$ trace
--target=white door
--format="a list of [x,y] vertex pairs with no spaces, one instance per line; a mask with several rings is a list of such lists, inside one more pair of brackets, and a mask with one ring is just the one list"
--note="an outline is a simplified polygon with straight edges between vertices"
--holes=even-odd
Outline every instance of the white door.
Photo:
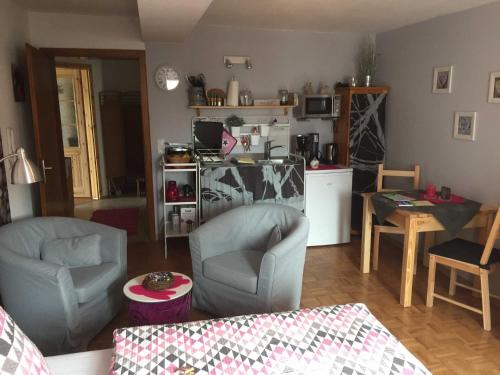
[[345,243],[350,241],[351,216],[352,177],[352,170],[320,173],[306,173],[306,208],[305,212],[310,221],[310,231],[309,235],[308,246],[314,246]]

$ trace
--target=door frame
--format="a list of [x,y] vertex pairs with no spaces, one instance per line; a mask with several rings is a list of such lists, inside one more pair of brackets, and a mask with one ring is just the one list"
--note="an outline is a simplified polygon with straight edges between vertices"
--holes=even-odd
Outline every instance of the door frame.
[[156,231],[154,201],[151,145],[150,126],[147,84],[146,58],[144,50],[99,49],[71,48],[40,48],[40,50],[53,57],[84,57],[106,59],[113,59],[134,60],[138,62],[139,70],[141,104],[142,130],[144,146],[145,180],[146,199],[147,203],[148,231],[149,240],[156,240]]

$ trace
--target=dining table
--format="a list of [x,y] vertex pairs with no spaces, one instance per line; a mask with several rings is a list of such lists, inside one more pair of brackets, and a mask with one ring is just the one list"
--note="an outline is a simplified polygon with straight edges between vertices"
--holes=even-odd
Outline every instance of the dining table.
[[[439,205],[439,221],[428,207],[396,207],[384,217],[384,221],[403,229],[404,233],[404,241],[400,291],[400,304],[404,307],[410,307],[412,303],[412,295],[415,261],[417,254],[417,240],[419,233],[425,233],[424,246],[424,253],[426,257],[429,248],[435,244],[435,232],[448,230],[443,224],[442,216],[446,216],[448,209],[452,211],[453,205]],[[360,269],[363,274],[370,273],[370,258],[371,252],[373,219],[376,214],[373,198],[380,199],[380,193],[366,192],[363,195],[363,218],[361,252],[361,262]],[[460,229],[478,228],[480,232],[479,241],[485,243],[496,212],[495,208],[477,203],[477,207]]]

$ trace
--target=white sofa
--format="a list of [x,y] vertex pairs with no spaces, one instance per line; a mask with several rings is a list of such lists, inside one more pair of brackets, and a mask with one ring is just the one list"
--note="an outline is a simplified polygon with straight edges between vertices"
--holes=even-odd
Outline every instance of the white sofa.
[[113,349],[103,349],[105,350],[100,350],[53,356],[46,357],[46,360],[52,375],[107,375],[109,371]]

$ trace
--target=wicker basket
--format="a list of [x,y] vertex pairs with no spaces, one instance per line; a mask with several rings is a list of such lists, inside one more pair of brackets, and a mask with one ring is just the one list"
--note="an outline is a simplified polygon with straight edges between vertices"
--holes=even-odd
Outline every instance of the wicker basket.
[[142,284],[146,289],[154,291],[160,291],[166,289],[170,287],[174,280],[174,275],[169,272],[153,272],[146,275],[144,279]]

